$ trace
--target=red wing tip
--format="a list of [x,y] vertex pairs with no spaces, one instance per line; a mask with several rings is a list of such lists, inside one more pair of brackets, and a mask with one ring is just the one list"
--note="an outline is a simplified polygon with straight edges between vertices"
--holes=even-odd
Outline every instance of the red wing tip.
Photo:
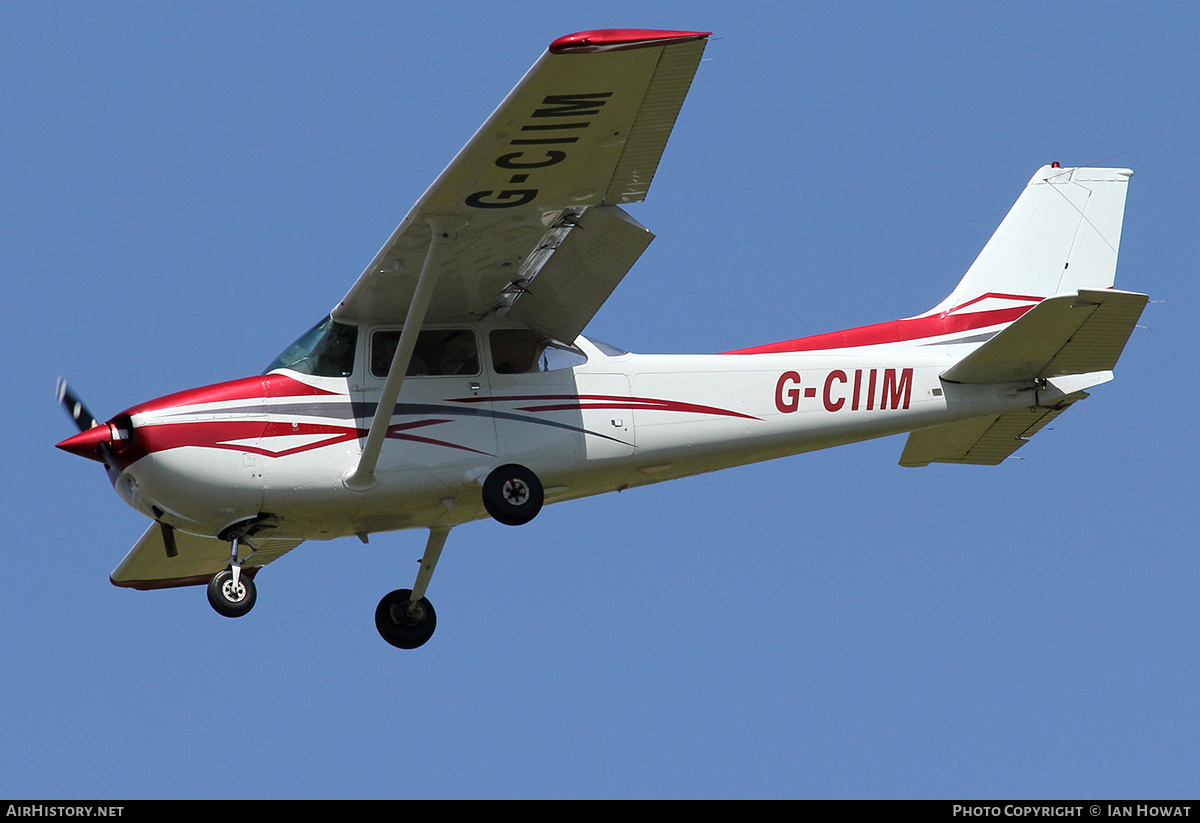
[[553,54],[590,53],[638,48],[708,38],[712,32],[669,31],[634,29],[606,29],[582,32],[566,35],[555,40],[550,46],[549,51]]

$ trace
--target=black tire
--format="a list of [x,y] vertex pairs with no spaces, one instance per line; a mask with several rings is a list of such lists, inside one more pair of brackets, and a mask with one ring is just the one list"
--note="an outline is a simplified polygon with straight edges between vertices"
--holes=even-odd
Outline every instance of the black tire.
[[413,610],[409,608],[412,592],[408,589],[398,589],[382,598],[376,610],[375,617],[377,630],[386,642],[395,647],[403,649],[415,649],[427,642],[433,634],[436,627],[436,614],[429,600],[424,597],[417,601]]
[[511,526],[518,526],[529,522],[539,513],[544,501],[544,491],[540,480],[531,470],[516,464],[508,464],[499,467],[491,472],[484,482],[482,495],[483,503],[489,515],[499,522]]
[[243,571],[239,576],[239,585],[235,590],[232,570],[226,569],[213,576],[208,585],[208,599],[214,610],[223,616],[233,618],[240,617],[248,613],[256,603],[256,588],[251,576]]

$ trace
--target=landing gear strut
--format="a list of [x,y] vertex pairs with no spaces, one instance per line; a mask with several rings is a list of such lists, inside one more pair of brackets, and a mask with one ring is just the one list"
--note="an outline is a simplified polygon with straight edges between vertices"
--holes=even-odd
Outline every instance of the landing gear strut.
[[420,569],[413,589],[399,589],[391,592],[380,601],[375,614],[376,627],[383,639],[395,648],[412,649],[419,647],[429,640],[436,627],[436,614],[429,600],[424,596],[449,532],[449,528],[432,528],[430,532]]
[[240,545],[244,542],[254,550],[253,544],[244,536],[230,535],[230,561],[229,566],[212,577],[208,585],[207,594],[210,604],[217,613],[230,618],[240,617],[248,613],[253,607],[256,601],[256,588],[251,575],[242,573],[242,566],[244,559],[240,557]]

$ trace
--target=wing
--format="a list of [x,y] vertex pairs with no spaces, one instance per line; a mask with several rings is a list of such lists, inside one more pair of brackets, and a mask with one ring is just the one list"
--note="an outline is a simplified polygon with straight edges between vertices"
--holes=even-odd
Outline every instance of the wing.
[[560,339],[573,340],[606,299],[654,236],[620,209],[621,204],[643,201],[703,52],[708,33],[631,30],[606,30],[570,35],[555,41],[419,200],[335,310],[336,320],[349,323],[404,320],[431,243],[431,219],[447,239],[425,319],[433,321],[479,317],[494,309],[512,307],[512,318]]
[[[174,553],[169,551],[159,525],[155,523],[151,525],[110,576],[111,582],[117,586],[143,590],[207,584],[212,576],[229,565],[230,543],[212,537],[202,537],[175,531]],[[246,559],[243,568],[252,575],[259,568],[276,559],[300,544],[301,540],[254,538],[256,551]]]

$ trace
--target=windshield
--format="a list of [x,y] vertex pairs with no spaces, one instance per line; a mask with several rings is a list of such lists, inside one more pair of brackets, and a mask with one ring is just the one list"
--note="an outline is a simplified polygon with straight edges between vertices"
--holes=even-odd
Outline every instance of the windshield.
[[628,351],[588,336],[586,339],[606,356],[613,357],[619,357],[630,353]]
[[267,367],[263,374],[282,368],[316,376],[337,377],[349,376],[353,371],[358,327],[339,323],[327,316],[292,344]]

